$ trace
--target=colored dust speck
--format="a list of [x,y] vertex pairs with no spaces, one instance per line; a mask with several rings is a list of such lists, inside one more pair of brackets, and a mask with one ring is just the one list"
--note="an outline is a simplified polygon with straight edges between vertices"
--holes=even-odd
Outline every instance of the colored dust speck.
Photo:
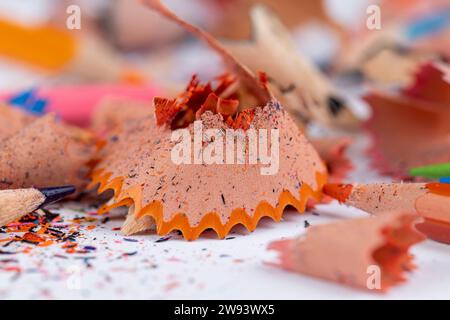
[[[0,249],[1,254],[13,254],[17,252],[24,253],[30,253],[34,247],[46,247],[54,245],[61,244],[61,248],[67,253],[83,253],[76,250],[77,244],[77,239],[83,235],[81,231],[88,231],[97,228],[92,223],[98,220],[92,217],[75,217],[74,219],[65,221],[59,213],[55,213],[48,210],[39,210],[39,211],[28,214],[23,217],[19,220],[0,228],[0,233],[6,237],[0,237]],[[22,247],[18,246],[16,251],[8,250],[4,249],[14,244],[23,243]],[[88,222],[90,225],[83,225]]]
[[171,237],[172,236],[166,236],[168,237],[163,237],[155,241],[157,243],[165,242],[169,240]]
[[180,286],[179,282],[174,281],[169,283],[164,287],[164,291],[166,291],[167,292],[172,290],[175,289]]

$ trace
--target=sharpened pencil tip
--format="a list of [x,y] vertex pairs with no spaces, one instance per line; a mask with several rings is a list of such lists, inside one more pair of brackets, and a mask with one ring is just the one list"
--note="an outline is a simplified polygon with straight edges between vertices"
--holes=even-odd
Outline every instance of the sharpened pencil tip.
[[326,184],[323,188],[323,193],[337,200],[342,203],[343,203],[347,200],[350,195],[353,188],[354,187],[350,184]]
[[75,192],[75,187],[71,185],[67,185],[69,186],[63,186],[39,189],[40,192],[44,195],[46,199],[45,200],[41,205],[40,207],[52,203],[61,199]]

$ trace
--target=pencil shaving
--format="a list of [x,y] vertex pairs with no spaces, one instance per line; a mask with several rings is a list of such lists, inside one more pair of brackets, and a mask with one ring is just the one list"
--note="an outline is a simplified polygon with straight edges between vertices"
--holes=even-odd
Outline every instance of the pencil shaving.
[[72,184],[78,187],[85,185],[89,168],[87,164],[91,158],[94,151],[93,140],[89,133],[77,128],[58,124],[55,120],[53,115],[48,115],[34,121],[5,140],[1,143],[0,158],[0,189],[12,188],[43,187]]
[[403,94],[411,98],[426,102],[433,104],[436,104],[436,108],[441,108],[446,112],[450,113],[448,105],[450,104],[450,67],[448,64],[427,62],[420,65],[416,70],[415,76],[411,81],[406,88],[402,90]]
[[352,162],[346,154],[346,152],[351,143],[351,139],[346,137],[340,138],[315,138],[310,140],[312,144],[318,152],[320,156],[324,161],[327,166],[328,176],[328,183],[335,183],[342,182],[348,175],[353,168]]
[[[305,235],[295,239],[276,241],[269,244],[269,249],[277,251],[279,255],[278,261],[274,265],[287,270],[341,283],[363,289],[383,292],[396,285],[405,281],[405,271],[412,271],[415,267],[412,261],[413,256],[409,252],[410,247],[424,240],[423,236],[414,228],[414,224],[417,220],[417,215],[401,212],[385,213],[377,218],[366,218],[346,220],[308,228]],[[377,278],[371,278],[372,272],[377,272]]]
[[289,32],[277,18],[266,7],[256,6],[251,11],[251,16],[253,32],[253,39],[246,42],[223,42],[225,47],[240,61],[247,66],[254,72],[263,70],[268,74],[270,87],[279,101],[284,105],[301,127],[312,121],[331,127],[354,128],[359,121],[346,104],[344,99],[325,76],[304,56],[296,49]]
[[417,53],[413,51],[408,53],[400,52],[391,48],[385,48],[366,61],[362,63],[360,69],[367,79],[377,84],[388,85],[409,85],[414,79],[417,68],[424,63],[436,58],[432,54],[428,54],[419,52]]
[[5,105],[0,104],[0,145],[2,140],[7,138],[14,134],[18,131],[31,123],[34,119],[34,117],[17,108],[11,106]]
[[94,131],[100,134],[114,134],[123,131],[128,124],[146,117],[150,117],[154,111],[152,104],[130,100],[131,99],[112,97],[104,97],[95,109],[92,118],[92,122],[91,126]]
[[[291,119],[276,103],[270,103],[267,107],[254,109],[255,114],[250,125],[270,129],[270,124],[280,128],[280,153],[287,155],[280,160],[279,172],[272,176],[263,176],[259,173],[261,164],[197,165],[174,164],[170,158],[170,152],[175,144],[170,138],[172,131],[166,126],[156,126],[156,118],[143,120],[124,134],[118,134],[117,145],[101,162],[93,178],[93,184],[100,183],[99,192],[109,189],[115,190],[114,204],[100,209],[101,213],[117,206],[134,205],[134,215],[136,219],[148,216],[153,218],[158,233],[163,235],[173,230],[180,230],[186,239],[195,240],[205,229],[214,229],[221,238],[225,237],[234,225],[241,224],[251,231],[255,229],[258,222],[263,216],[270,216],[276,221],[280,220],[284,208],[289,204],[302,213],[309,197],[320,199],[320,189],[325,181],[325,170],[319,157],[313,148],[300,133]],[[220,115],[207,110],[202,116],[203,123],[210,123],[212,128],[226,128],[227,124]],[[194,129],[192,122],[188,127],[191,133]]]
[[431,164],[450,162],[450,141],[448,137],[450,130],[446,119],[450,113],[448,107],[447,96],[450,91],[450,83],[445,79],[446,74],[434,64],[427,64],[420,70],[414,83],[410,86],[402,90],[403,94],[390,94],[377,91],[373,91],[364,98],[372,108],[372,118],[366,123],[366,127],[373,138],[373,143],[368,152],[372,159],[374,166],[383,173],[399,177],[407,177],[409,168]]
[[[231,74],[219,77],[216,86],[210,83],[203,85],[194,76],[184,92],[174,99],[154,98],[155,116],[138,121],[115,139],[115,146],[100,163],[94,174],[92,185],[100,184],[99,193],[109,188],[114,190],[114,204],[104,207],[99,211],[104,212],[114,207],[126,205],[135,208],[132,212],[136,220],[147,216],[153,218],[158,234],[166,234],[173,230],[181,230],[185,239],[194,240],[206,229],[213,229],[223,239],[236,224],[242,224],[250,231],[254,230],[262,217],[267,216],[279,222],[285,206],[291,205],[301,212],[305,210],[307,200],[311,197],[320,198],[320,190],[326,179],[326,170],[317,153],[278,102],[272,101],[264,76],[256,77],[233,58],[214,38],[177,17],[158,1],[144,1],[151,7],[203,39],[224,58]],[[261,175],[262,163],[249,163],[249,146],[244,143],[242,162],[220,164],[216,162],[206,165],[194,162],[198,154],[189,153],[188,157],[189,163],[175,163],[170,155],[178,141],[171,139],[172,134],[187,128],[189,145],[195,144],[195,120],[200,120],[205,130],[217,130],[224,133],[228,129],[238,129],[242,133],[249,129],[279,130],[279,151],[282,155],[277,172],[272,175]],[[206,141],[200,146],[202,155],[212,145],[219,145],[224,137],[215,137],[215,139]],[[247,101],[255,101],[255,105],[245,105]],[[129,216],[130,224],[137,223]],[[241,143],[246,140],[238,137]],[[125,232],[130,232],[126,226]]]
[[254,76],[248,68],[237,61],[237,59],[213,37],[199,28],[185,21],[172,12],[158,0],[140,0],[146,5],[183,28],[206,42],[208,46],[216,52],[222,59],[229,71],[238,77],[243,87],[245,87],[257,100],[258,105],[265,105],[268,101],[272,99],[272,95],[263,83],[256,81]]

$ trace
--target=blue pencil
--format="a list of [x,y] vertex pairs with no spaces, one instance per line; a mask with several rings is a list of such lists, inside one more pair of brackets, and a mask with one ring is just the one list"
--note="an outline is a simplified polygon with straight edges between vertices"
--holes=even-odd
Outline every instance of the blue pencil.
[[443,183],[447,183],[450,184],[450,177],[442,177],[444,178],[440,178],[439,181],[439,182]]

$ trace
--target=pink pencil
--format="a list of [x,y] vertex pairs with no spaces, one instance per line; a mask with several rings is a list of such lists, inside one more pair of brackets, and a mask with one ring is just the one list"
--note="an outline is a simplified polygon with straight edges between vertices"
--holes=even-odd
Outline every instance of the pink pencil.
[[[115,97],[126,98],[135,101],[151,102],[154,96],[160,92],[155,86],[149,85],[138,85],[106,84],[104,85],[73,85],[37,88],[35,94],[38,99],[43,99],[47,101],[46,112],[54,112],[66,122],[80,126],[88,126],[92,115],[95,108],[102,99],[106,97]],[[15,94],[6,94],[1,97],[2,100],[7,100]]]

